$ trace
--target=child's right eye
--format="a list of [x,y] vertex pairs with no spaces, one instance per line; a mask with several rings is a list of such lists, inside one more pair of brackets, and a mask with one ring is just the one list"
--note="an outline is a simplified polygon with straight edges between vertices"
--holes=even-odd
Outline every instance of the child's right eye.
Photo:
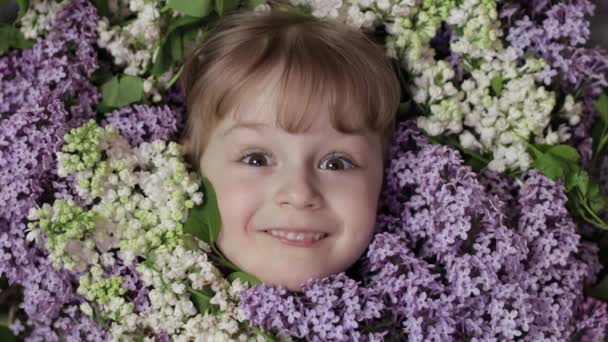
[[272,161],[271,160],[269,156],[263,153],[258,152],[255,152],[244,155],[239,161],[248,165],[251,166],[257,167],[266,166],[270,165]]

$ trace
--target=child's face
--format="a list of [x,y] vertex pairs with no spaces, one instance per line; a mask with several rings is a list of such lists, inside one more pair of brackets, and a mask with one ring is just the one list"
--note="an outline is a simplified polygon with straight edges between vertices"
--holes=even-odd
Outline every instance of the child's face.
[[222,121],[212,133],[201,161],[201,171],[211,182],[216,190],[222,225],[217,243],[225,256],[243,270],[256,276],[266,284],[284,286],[297,292],[306,280],[344,271],[360,257],[370,242],[374,228],[378,199],[382,181],[383,167],[381,140],[379,134],[355,135],[341,133],[333,128],[327,113],[318,115],[309,130],[303,133],[291,134],[275,126],[276,116],[262,107],[252,106],[239,114],[239,121],[230,116]]

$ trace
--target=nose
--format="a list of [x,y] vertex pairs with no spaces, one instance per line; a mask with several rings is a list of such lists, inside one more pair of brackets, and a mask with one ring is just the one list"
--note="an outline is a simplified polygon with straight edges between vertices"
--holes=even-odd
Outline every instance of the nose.
[[279,207],[291,206],[292,208],[313,210],[318,209],[323,206],[323,198],[316,181],[309,171],[303,170],[289,170],[283,175],[275,195],[275,201]]

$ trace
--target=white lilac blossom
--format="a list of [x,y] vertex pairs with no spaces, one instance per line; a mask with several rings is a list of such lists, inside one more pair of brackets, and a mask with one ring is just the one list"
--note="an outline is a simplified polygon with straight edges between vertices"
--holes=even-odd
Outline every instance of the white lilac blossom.
[[[551,131],[550,120],[556,101],[554,93],[537,84],[544,66],[542,60],[527,58],[522,66],[514,49],[503,47],[499,39],[502,35],[496,12],[496,4],[492,1],[467,0],[457,7],[452,8],[446,18],[442,18],[460,34],[459,38],[451,44],[451,49],[460,55],[470,77],[455,87],[451,82],[454,72],[450,65],[442,61],[435,62],[432,54],[421,64],[419,56],[405,49],[406,66],[410,66],[416,76],[412,90],[416,102],[428,107],[429,114],[418,118],[418,125],[430,135],[457,134],[463,148],[492,154],[489,168],[502,172],[508,170],[527,170],[532,162],[525,149],[528,141],[551,143],[562,142],[568,136],[567,128],[560,128],[559,133]],[[428,66],[422,69],[416,64]]]
[[113,56],[115,65],[125,67],[124,73],[128,75],[139,76],[144,74],[150,65],[152,58],[152,52],[150,48],[160,37],[161,16],[157,7],[161,3],[156,1],[136,0],[130,1],[120,1],[118,5],[124,7],[123,12],[127,8],[135,18],[122,25],[110,25],[109,18],[102,17],[98,23],[98,31],[99,37],[97,42],[99,46],[106,49]]
[[126,139],[121,136],[116,129],[109,125],[102,129],[91,121],[80,128],[71,132],[65,137],[66,143],[58,155],[60,175],[73,174],[76,182],[79,196],[92,200],[98,198],[98,203],[90,210],[98,215],[98,226],[104,228],[95,231],[95,242],[102,252],[120,245],[123,256],[128,262],[137,256],[145,255],[151,250],[161,246],[167,247],[176,246],[180,241],[182,223],[187,216],[187,210],[202,201],[202,195],[198,190],[197,177],[192,173],[188,173],[182,161],[181,147],[175,143],[168,143],[158,140],[151,143],[143,143],[132,149]]
[[105,49],[112,55],[114,64],[124,68],[124,74],[140,77],[144,78],[144,93],[156,103],[162,99],[161,92],[175,75],[175,71],[171,68],[158,77],[149,75],[149,72],[154,60],[154,54],[158,52],[163,25],[167,18],[159,13],[163,2],[148,0],[132,0],[128,1],[120,0],[113,4],[116,12],[120,12],[122,17],[131,16],[135,17],[121,24],[111,25],[110,20],[104,16],[99,20],[97,30],[99,35],[97,42],[100,47]]
[[[29,215],[31,238],[44,239],[57,268],[66,267],[80,271],[78,293],[88,300],[81,305],[81,310],[89,316],[100,318],[109,323],[109,332],[114,340],[128,339],[148,331],[154,335],[169,334],[175,341],[188,341],[194,338],[229,340],[264,339],[244,323],[243,315],[238,309],[238,298],[247,285],[239,279],[229,282],[208,258],[209,246],[202,242],[193,250],[183,248],[184,238],[181,228],[186,219],[188,209],[202,203],[202,195],[198,190],[197,177],[186,171],[178,144],[161,141],[145,142],[132,148],[113,126],[99,127],[93,120],[65,135],[66,142],[58,156],[61,176],[74,175],[79,196],[93,203],[87,211],[71,200],[58,200],[52,205],[46,204],[40,209],[32,209]],[[142,285],[146,290],[149,305],[139,308],[129,300],[125,277],[108,271],[123,263],[134,266],[141,275]],[[208,308],[199,313],[205,301]],[[144,263],[138,263],[137,258],[143,259]]]
[[[237,279],[230,284],[218,269],[212,264],[204,250],[209,250],[209,246],[203,246],[198,250],[188,250],[179,246],[171,250],[159,249],[152,257],[149,263],[143,263],[138,268],[142,275],[144,283],[152,288],[150,292],[150,309],[144,314],[140,314],[142,323],[159,331],[163,331],[171,335],[175,341],[189,341],[193,339],[208,340],[253,340],[264,341],[263,337],[254,333],[242,324],[244,319],[238,308],[239,295],[247,288],[246,284]],[[209,301],[212,310],[219,310],[222,314],[198,313],[192,298],[209,292],[213,293]]]
[[28,10],[24,16],[20,18],[18,23],[20,31],[22,32],[25,38],[31,39],[35,39],[46,34],[61,6],[67,2],[62,1],[48,0],[33,0],[35,1],[30,1]]
[[311,15],[323,19],[330,19],[344,22],[355,28],[368,29],[372,28],[377,21],[378,15],[374,11],[369,8],[374,1],[361,0],[363,1],[351,0],[290,0],[291,5],[302,6],[310,9]]

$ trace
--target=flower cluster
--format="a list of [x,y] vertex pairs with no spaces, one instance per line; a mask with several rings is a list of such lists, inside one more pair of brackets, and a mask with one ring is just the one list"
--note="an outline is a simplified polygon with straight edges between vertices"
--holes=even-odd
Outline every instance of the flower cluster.
[[137,146],[146,141],[162,140],[167,141],[174,141],[179,130],[184,124],[177,113],[178,109],[167,105],[152,106],[144,105],[133,105],[120,108],[107,114],[102,123],[111,125],[119,130],[121,135],[127,139],[132,146]]
[[36,0],[30,2],[30,6],[27,12],[19,21],[18,25],[25,38],[31,39],[35,39],[48,33],[47,31],[55,19],[57,12],[65,2],[59,2],[51,0]]
[[123,25],[111,25],[109,18],[102,17],[99,22],[97,28],[99,35],[97,42],[100,47],[104,48],[112,55],[114,64],[118,66],[125,66],[124,73],[128,75],[132,75],[136,76],[144,74],[151,62],[152,58],[152,52],[149,48],[160,38],[160,28],[161,16],[157,7],[160,3],[152,1],[137,0],[135,1],[118,1],[114,4],[119,8],[115,8],[113,12],[123,17],[132,16],[136,17]]
[[585,0],[576,1],[552,3],[536,1],[523,6],[518,1],[503,4],[500,15],[508,25],[507,41],[516,49],[519,56],[529,53],[542,57],[546,64],[543,77],[546,84],[559,88],[564,92],[580,94],[577,99],[582,105],[581,122],[573,131],[573,142],[578,148],[587,164],[591,154],[591,143],[590,130],[598,115],[594,106],[596,99],[608,85],[608,52],[603,49],[585,47],[590,35],[589,18],[593,14],[595,6],[591,1]]
[[376,290],[367,288],[342,273],[319,280],[311,280],[302,287],[302,295],[297,295],[284,289],[261,285],[245,291],[241,297],[240,305],[245,316],[254,324],[276,332],[280,334],[304,339],[311,341],[379,341],[386,335],[386,331],[363,333],[362,325],[371,330],[378,330],[377,326],[382,311],[385,306]]
[[[263,336],[254,334],[241,325],[243,319],[237,305],[241,292],[246,289],[246,285],[238,279],[230,283],[209,260],[206,253],[212,251],[201,242],[203,250],[191,251],[179,246],[170,252],[166,250],[158,251],[152,258],[151,262],[140,265],[138,269],[142,274],[144,283],[152,288],[149,295],[151,305],[149,314],[143,319],[145,325],[162,330],[176,340],[189,341],[195,339],[224,341],[231,340],[248,340],[252,338],[260,341],[264,340]],[[216,315],[199,313],[195,304],[199,307],[209,305],[211,311],[222,313]]]
[[[187,341],[195,337],[204,337],[224,339],[239,338],[246,339],[257,334],[247,329],[237,309],[238,296],[247,286],[237,279],[230,283],[206,256],[212,249],[202,241],[194,251],[184,248],[185,238],[182,229],[189,208],[202,203],[202,195],[198,190],[197,176],[186,171],[179,145],[158,140],[151,143],[144,142],[132,148],[113,126],[100,127],[93,120],[66,134],[62,152],[58,152],[59,174],[63,176],[73,175],[78,196],[90,204],[83,208],[73,200],[59,200],[31,210],[28,237],[43,241],[55,266],[77,271],[80,275],[78,293],[88,300],[80,305],[81,310],[91,316],[100,318],[109,325],[109,332],[114,340],[141,335],[146,336],[151,330],[154,335],[167,334],[174,339]],[[146,288],[147,305],[137,307],[129,299],[132,295],[123,275],[112,271],[118,264],[134,267],[141,276],[140,286]]]
[[[407,125],[402,125],[392,149],[391,160],[386,176],[387,185],[383,194],[385,208],[378,224],[386,231],[376,236],[366,259],[372,284],[392,299],[392,313],[403,320],[403,330],[413,340],[451,340],[465,338],[508,340],[521,339],[534,341],[549,338],[566,339],[577,334],[585,335],[588,331],[580,327],[574,311],[563,308],[579,308],[584,301],[581,285],[592,283],[599,268],[596,247],[581,240],[566,209],[563,187],[536,172],[530,172],[524,177],[523,184],[514,187],[516,191],[509,193],[516,205],[507,207],[486,191],[472,171],[463,165],[457,153],[443,146],[431,145]],[[586,317],[592,315],[592,311],[578,313]],[[591,335],[598,339],[597,331],[592,331]]]
[[0,163],[0,251],[1,258],[0,271],[13,285],[23,288],[23,300],[20,307],[28,317],[25,321],[15,320],[12,326],[14,333],[27,330],[30,338],[53,341],[63,337],[69,339],[105,340],[106,332],[98,325],[77,309],[82,298],[75,293],[74,276],[71,272],[55,269],[45,250],[28,242],[25,237],[26,225],[26,216],[30,208],[54,196],[61,197],[70,193],[69,183],[58,178],[55,153],[60,149],[63,135],[71,128],[79,126],[94,115],[93,108],[99,97],[98,92],[88,78],[97,67],[97,56],[94,45],[95,37],[95,24],[88,21],[97,19],[95,8],[87,1],[74,1],[62,6],[52,24],[46,27],[47,36],[40,39],[31,49],[11,51],[0,58]]

